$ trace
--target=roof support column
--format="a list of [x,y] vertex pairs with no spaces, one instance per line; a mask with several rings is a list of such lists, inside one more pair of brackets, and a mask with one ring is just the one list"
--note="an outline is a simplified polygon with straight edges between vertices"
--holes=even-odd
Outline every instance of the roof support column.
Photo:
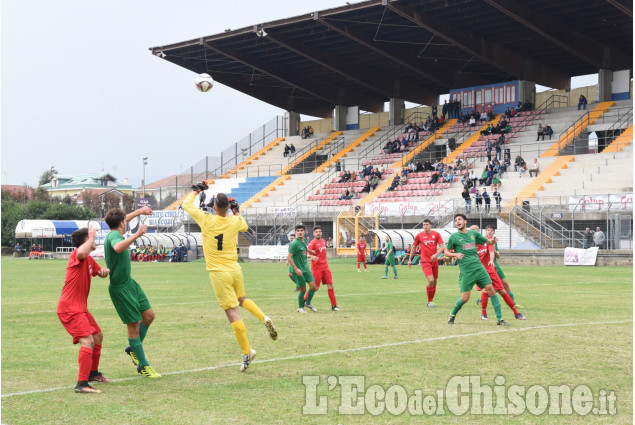
[[348,107],[340,105],[336,105],[334,111],[333,127],[333,131],[346,131],[346,120],[348,111]]
[[389,102],[389,125],[395,125],[404,124],[405,116],[405,102],[403,99],[391,98]]
[[292,136],[299,135],[300,117],[300,113],[289,111],[285,111],[286,127],[286,133],[289,137]]
[[612,70],[604,69],[600,69],[598,72],[598,76],[599,96],[598,101],[603,102],[612,100],[612,92],[613,72]]

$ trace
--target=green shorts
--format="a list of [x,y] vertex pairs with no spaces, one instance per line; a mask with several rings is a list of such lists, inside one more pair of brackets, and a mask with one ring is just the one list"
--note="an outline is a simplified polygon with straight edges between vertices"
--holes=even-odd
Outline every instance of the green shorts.
[[484,288],[488,285],[492,284],[492,281],[484,267],[481,268],[469,273],[461,273],[459,277],[460,293],[471,291],[474,285],[478,284],[479,287]]
[[501,281],[506,278],[506,277],[501,267],[497,264],[495,264],[496,268],[496,271],[498,275],[501,280]]
[[395,259],[394,257],[392,258],[387,257],[385,261],[385,266],[395,266]]
[[137,322],[141,320],[141,313],[151,308],[148,298],[138,283],[133,278],[129,283],[121,286],[115,286],[109,285],[109,294],[115,308],[120,318],[124,324],[133,323]]
[[411,265],[415,265],[419,264],[420,258],[420,256],[419,255],[415,255],[412,260]]
[[293,274],[291,278],[295,281],[297,287],[299,288],[306,287],[306,283],[314,282],[314,278],[310,270],[301,270],[304,276],[300,276],[295,273]]

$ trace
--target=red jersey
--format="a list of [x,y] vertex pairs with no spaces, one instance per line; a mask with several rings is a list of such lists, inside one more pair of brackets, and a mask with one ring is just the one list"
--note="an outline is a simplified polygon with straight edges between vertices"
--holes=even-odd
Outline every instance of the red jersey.
[[358,256],[359,255],[365,255],[367,246],[365,242],[366,241],[361,241],[356,244]]
[[316,252],[317,260],[312,260],[311,268],[317,268],[321,270],[328,269],[327,257],[326,252],[326,241],[322,238],[318,239],[314,238],[307,247],[308,249]]
[[415,238],[414,244],[421,247],[421,262],[430,262],[430,257],[435,254],[438,250],[438,244],[444,244],[441,235],[435,231],[431,231],[428,235],[424,232],[420,232]]
[[[495,249],[494,245],[483,245],[477,244],[477,252],[479,256],[479,259],[487,271],[495,270],[495,266],[494,268],[487,266],[490,260],[490,256],[489,251],[494,251]],[[492,254],[492,260],[494,257]]]
[[91,277],[95,276],[102,269],[89,254],[83,260],[79,260],[77,256],[78,249],[74,249],[68,261],[66,272],[65,282],[59,302],[58,301],[57,313],[87,312],[87,299],[89,295],[91,281]]

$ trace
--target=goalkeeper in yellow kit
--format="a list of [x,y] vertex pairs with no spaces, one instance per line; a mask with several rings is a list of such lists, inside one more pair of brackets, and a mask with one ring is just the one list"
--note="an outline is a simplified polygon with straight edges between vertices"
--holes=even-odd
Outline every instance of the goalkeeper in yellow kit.
[[[247,231],[248,226],[245,220],[239,213],[239,206],[237,202],[223,193],[216,195],[213,207],[214,214],[203,211],[193,205],[193,201],[198,193],[207,189],[207,183],[200,183],[191,187],[194,191],[188,195],[181,206],[190,215],[201,228],[206,265],[215,294],[220,305],[227,315],[243,355],[242,363],[240,368],[241,372],[246,370],[256,354],[255,350],[250,347],[245,326],[239,314],[238,306],[242,306],[265,324],[270,336],[273,340],[277,340],[277,331],[271,319],[265,315],[255,303],[245,297],[244,281],[241,268],[237,261],[237,248],[236,244],[238,233]],[[228,211],[231,207],[232,215],[228,216]]]

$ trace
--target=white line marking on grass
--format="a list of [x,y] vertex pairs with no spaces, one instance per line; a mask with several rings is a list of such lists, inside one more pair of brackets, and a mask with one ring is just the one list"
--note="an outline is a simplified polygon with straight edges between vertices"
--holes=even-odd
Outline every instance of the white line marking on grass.
[[[451,335],[406,341],[344,349],[282,357],[278,358],[254,361],[253,364],[269,363],[290,360],[294,360],[328,355],[370,350],[430,342],[493,334],[499,334],[505,332],[520,332],[552,328],[601,325],[631,323],[634,320],[629,320],[598,322],[574,323],[544,325],[522,328],[500,329],[488,331],[484,331],[468,334]],[[163,376],[176,375],[214,370],[231,367],[237,367],[241,363],[232,363],[215,366],[193,369],[162,373]],[[75,386],[64,386],[51,388],[26,391],[7,394],[4,394],[0,397],[5,398],[21,395],[49,392],[64,389],[71,389]],[[137,379],[145,379],[140,376],[134,376],[124,378],[112,379],[111,382],[119,382]]]

